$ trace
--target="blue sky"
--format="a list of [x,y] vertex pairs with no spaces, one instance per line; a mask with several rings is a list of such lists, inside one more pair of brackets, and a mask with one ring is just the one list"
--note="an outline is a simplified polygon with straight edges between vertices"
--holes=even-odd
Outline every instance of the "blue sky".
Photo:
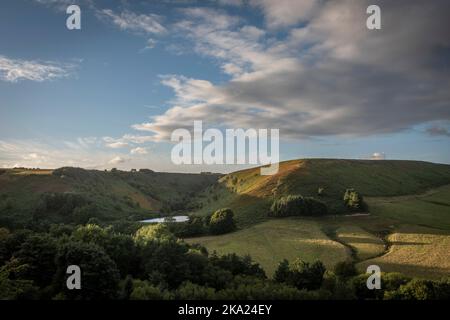
[[[378,1],[382,10],[383,30],[370,31],[365,27],[366,1],[263,0],[183,1],[126,1],[6,0],[0,4],[0,167],[24,166],[45,168],[69,165],[90,168],[150,168],[161,171],[233,171],[236,166],[176,166],[170,162],[170,134],[174,129],[193,126],[193,120],[202,120],[207,127],[230,128],[279,128],[281,137],[280,156],[282,160],[306,157],[346,158],[367,159],[378,153],[377,158],[423,160],[450,164],[449,132],[450,108],[450,39],[444,30],[449,30],[445,1],[399,1],[395,6],[386,1]],[[67,30],[65,9],[71,2],[80,5],[82,19],[81,30]],[[436,14],[426,16],[424,8]]]

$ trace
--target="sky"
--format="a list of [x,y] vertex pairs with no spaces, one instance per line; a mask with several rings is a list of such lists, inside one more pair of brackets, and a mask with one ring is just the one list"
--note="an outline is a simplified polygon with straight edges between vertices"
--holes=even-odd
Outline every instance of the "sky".
[[[168,0],[154,1],[34,0],[2,0],[0,6],[0,167],[28,167],[51,168],[66,166],[100,169],[116,167],[121,169],[148,168],[158,171],[194,172],[206,171],[227,172],[244,167],[233,165],[175,165],[171,160],[171,133],[178,128],[192,128],[194,120],[202,120],[205,128],[280,129],[280,159],[312,158],[393,159],[419,160],[450,164],[450,36],[449,1],[398,0],[394,1],[336,0]],[[366,27],[367,7],[376,3],[381,9],[381,30],[370,30]],[[81,8],[81,30],[68,30],[66,7],[75,3]]]

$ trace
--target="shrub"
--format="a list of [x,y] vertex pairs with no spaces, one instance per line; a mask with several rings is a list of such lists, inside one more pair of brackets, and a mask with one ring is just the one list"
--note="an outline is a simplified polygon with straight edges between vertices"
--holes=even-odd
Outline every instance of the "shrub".
[[232,231],[236,228],[234,220],[234,214],[231,209],[225,208],[227,209],[220,209],[213,213],[210,219],[209,226],[211,234],[222,234],[227,233]]
[[349,210],[354,212],[363,211],[367,210],[367,206],[363,199],[362,195],[361,195],[356,191],[353,189],[347,189],[344,195],[343,199],[346,206]]
[[157,224],[153,224],[146,226],[142,227],[136,232],[135,237],[136,242],[140,243],[144,243],[155,240],[162,241],[168,241],[175,240],[174,235],[170,232],[169,227],[165,224],[159,223]]

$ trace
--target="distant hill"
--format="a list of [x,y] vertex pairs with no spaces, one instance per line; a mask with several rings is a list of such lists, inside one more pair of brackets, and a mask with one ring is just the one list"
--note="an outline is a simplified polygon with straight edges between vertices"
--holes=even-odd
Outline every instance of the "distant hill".
[[[267,214],[273,199],[284,195],[297,194],[316,197],[327,203],[331,213],[346,213],[342,198],[346,188],[354,188],[364,196],[394,196],[416,194],[443,185],[450,184],[450,165],[436,164],[418,161],[310,159],[287,161],[280,163],[279,173],[271,176],[261,176],[259,167],[222,175],[209,173],[195,174],[166,173],[143,170],[128,172],[117,170],[109,171],[89,170],[67,167],[54,170],[10,169],[0,169],[0,224],[12,227],[28,223],[47,222],[83,223],[91,216],[106,222],[111,221],[133,221],[158,215],[182,211],[201,215],[208,214],[219,208],[229,207],[234,210],[240,226],[251,225],[267,219]],[[323,188],[322,195],[318,195],[318,188]]]
[[[22,225],[38,220],[43,220],[53,222],[72,222],[72,210],[78,206],[96,207],[92,215],[102,220],[114,220],[123,219],[132,221],[143,218],[147,218],[160,211],[167,212],[179,210],[185,210],[189,208],[189,200],[197,193],[218,180],[220,174],[190,174],[155,172],[151,170],[142,170],[130,172],[116,170],[110,171],[87,170],[79,168],[66,167],[54,170],[24,169],[1,169],[0,174],[0,224],[9,226]],[[41,213],[36,209],[46,201],[52,203],[46,205],[46,213]],[[67,202],[66,206],[58,202]]]
[[[275,175],[269,176],[261,176],[259,167],[231,173],[220,178],[219,183],[207,188],[198,198],[203,208],[195,212],[205,214],[221,207],[229,207],[235,210],[239,223],[246,225],[265,220],[272,200],[277,197],[290,194],[299,194],[318,198],[327,203],[332,213],[341,213],[346,211],[342,201],[343,194],[347,188],[354,188],[365,196],[395,196],[420,193],[432,188],[450,183],[450,165],[438,164],[416,161],[382,160],[309,159],[280,162],[279,172]],[[323,194],[318,196],[318,188],[323,188]]]

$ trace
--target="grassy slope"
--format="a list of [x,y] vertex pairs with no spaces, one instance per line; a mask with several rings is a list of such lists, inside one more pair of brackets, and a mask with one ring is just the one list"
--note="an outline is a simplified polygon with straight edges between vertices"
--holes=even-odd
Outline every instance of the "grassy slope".
[[317,222],[308,219],[289,219],[271,220],[240,231],[220,236],[215,236],[186,239],[191,243],[200,243],[208,248],[209,252],[216,251],[219,253],[237,253],[243,255],[248,254],[264,268],[268,275],[272,276],[278,264],[283,259],[287,259],[291,261],[296,258],[300,258],[306,261],[313,261],[318,259],[322,261],[329,267],[333,266],[336,262],[346,260],[349,256],[348,250],[342,245],[327,238]]
[[348,188],[355,188],[365,196],[377,197],[384,196],[396,196],[419,193],[435,187],[450,184],[450,165],[444,165],[413,161],[380,161],[358,160],[309,159],[281,162],[278,174],[270,176],[260,176],[258,167],[229,174],[221,178],[218,184],[208,188],[198,199],[204,207],[196,213],[205,214],[222,207],[228,207],[235,209],[238,221],[241,226],[246,226],[266,220],[267,212],[274,197],[290,194],[298,194],[317,197],[317,191],[319,187],[325,188],[325,194],[320,198],[329,205],[332,213],[339,213],[345,211],[342,202],[343,192]]
[[382,271],[399,272],[411,276],[426,278],[434,278],[438,279],[442,277],[450,275],[450,236],[447,232],[439,231],[435,229],[408,225],[404,225],[397,229],[398,230],[387,238],[392,245],[388,253],[382,256],[362,262],[358,265],[361,270],[365,270],[368,265],[374,264],[379,265]]
[[441,229],[450,230],[450,185],[431,190],[423,194],[385,198],[367,198],[369,204],[371,213],[383,217],[394,219],[400,222],[425,226]]
[[[450,166],[411,161],[372,161],[315,159],[317,160],[296,160],[281,163],[279,174],[267,177],[260,176],[258,168],[233,173],[223,177],[217,185],[208,189],[200,198],[204,205],[199,214],[209,213],[215,209],[227,206],[235,210],[240,227],[244,228],[256,223],[267,220],[267,212],[274,196],[297,193],[309,196],[315,196],[319,187],[325,188],[324,200],[336,211],[343,210],[339,203],[345,189],[352,187],[364,194],[368,200],[372,217],[330,217],[318,219],[271,220],[231,234],[215,237],[198,238],[193,240],[201,243],[212,251],[248,253],[271,274],[282,258],[304,257],[308,260],[315,259],[325,259],[329,265],[350,257],[349,249],[342,255],[342,245],[328,247],[326,258],[320,248],[312,241],[303,241],[312,235],[303,232],[288,232],[284,229],[280,230],[278,223],[289,224],[288,230],[311,228],[325,230],[327,235],[334,234],[331,238],[341,242],[355,253],[355,257],[359,262],[377,256],[382,256],[373,261],[382,261],[385,246],[381,235],[385,233],[395,234],[404,227],[403,223],[419,224],[448,229],[449,213],[450,186],[443,186],[450,183]],[[417,256],[410,253],[421,252],[425,249],[420,241],[408,241],[409,253],[389,256],[389,263],[383,263],[383,271],[401,271],[404,265],[408,274],[422,276],[435,265],[432,278],[448,274],[448,269],[438,267],[444,258],[449,260],[449,253],[443,251],[450,236],[445,233],[440,233],[439,237],[426,240],[431,242],[439,239],[442,243],[435,254],[430,254],[427,261],[428,269],[417,265]],[[425,236],[420,232],[409,237],[421,239]],[[264,232],[270,234],[270,241],[260,234]],[[292,247],[289,243],[302,243],[298,248]],[[417,196],[413,194],[421,194],[428,191],[425,196]],[[392,249],[398,250],[395,243]]]

